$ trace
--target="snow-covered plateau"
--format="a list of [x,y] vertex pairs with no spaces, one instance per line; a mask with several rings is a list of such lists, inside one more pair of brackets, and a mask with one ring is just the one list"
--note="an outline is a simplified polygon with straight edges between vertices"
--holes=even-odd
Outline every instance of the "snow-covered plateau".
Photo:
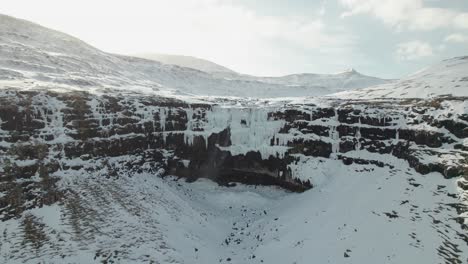
[[73,37],[22,20],[0,15],[0,263],[305,263],[354,263],[358,264],[391,263],[468,263],[468,57],[452,58],[400,80],[388,81],[362,75],[353,70],[333,75],[300,74],[281,77],[258,77],[239,74],[232,71],[206,71],[102,52]]

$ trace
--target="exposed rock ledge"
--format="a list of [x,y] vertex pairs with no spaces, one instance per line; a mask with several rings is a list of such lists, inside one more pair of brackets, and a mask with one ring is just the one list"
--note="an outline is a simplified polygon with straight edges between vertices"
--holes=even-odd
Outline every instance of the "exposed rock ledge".
[[[26,209],[56,202],[63,195],[56,183],[69,170],[85,172],[102,170],[103,177],[118,177],[134,170],[181,176],[193,181],[200,177],[208,177],[222,184],[237,182],[253,184],[278,185],[294,191],[302,191],[314,186],[314,176],[302,169],[307,163],[307,157],[321,157],[341,160],[345,164],[373,164],[380,167],[393,166],[385,161],[388,154],[407,161],[419,173],[439,172],[449,178],[467,174],[468,138],[468,114],[456,110],[466,104],[466,98],[442,98],[429,101],[415,100],[355,101],[330,100],[320,105],[313,104],[249,106],[202,104],[190,104],[177,100],[136,95],[132,97],[120,95],[94,95],[83,92],[56,93],[41,91],[21,91],[12,89],[4,92],[0,99],[0,152],[2,159],[0,174],[1,191],[5,194],[0,197],[0,219],[6,219],[16,216]],[[121,163],[111,162],[111,157],[120,157]]]

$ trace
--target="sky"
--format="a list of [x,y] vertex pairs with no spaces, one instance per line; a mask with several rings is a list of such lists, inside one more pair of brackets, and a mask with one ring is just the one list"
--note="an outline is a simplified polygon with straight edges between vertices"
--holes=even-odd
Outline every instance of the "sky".
[[32,21],[77,37],[104,51],[121,54],[160,53],[187,55],[207,59],[242,73],[265,76],[276,76],[295,73],[334,73],[353,68],[362,73],[385,78],[399,78],[432,64],[451,57],[468,55],[468,0],[462,0],[164,0],[86,0],[74,1],[52,0],[1,0],[0,13]]

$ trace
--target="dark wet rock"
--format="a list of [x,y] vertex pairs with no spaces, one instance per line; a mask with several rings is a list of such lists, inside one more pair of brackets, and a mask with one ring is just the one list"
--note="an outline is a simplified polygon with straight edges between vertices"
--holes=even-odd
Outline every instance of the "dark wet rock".
[[468,181],[464,181],[464,180],[462,181],[458,181],[457,183],[458,187],[459,187],[464,190],[468,190]]
[[378,167],[382,167],[386,166],[390,167],[392,165],[386,164],[384,162],[373,160],[369,160],[356,158],[352,158],[339,155],[338,158],[343,161],[343,164],[348,165],[350,165],[354,163],[356,164],[365,165],[372,164],[377,166]]
[[351,151],[356,150],[357,141],[356,139],[352,141],[351,140],[343,141],[340,142],[339,149],[341,153],[345,153]]
[[399,216],[397,212],[393,211],[391,212],[384,212],[384,213],[388,218],[392,219],[399,218]]
[[292,148],[289,151],[290,154],[303,154],[307,156],[322,157],[328,158],[332,152],[332,147],[330,143],[328,143],[321,141],[315,140],[297,139],[287,145]]
[[467,138],[468,136],[468,125],[467,125],[463,123],[448,119],[444,119],[446,120],[434,120],[433,125],[439,128],[444,128],[451,132],[451,133],[459,138]]
[[361,136],[368,139],[375,140],[379,140],[392,139],[396,138],[396,130],[392,129],[380,128],[368,128],[364,127],[360,129]]

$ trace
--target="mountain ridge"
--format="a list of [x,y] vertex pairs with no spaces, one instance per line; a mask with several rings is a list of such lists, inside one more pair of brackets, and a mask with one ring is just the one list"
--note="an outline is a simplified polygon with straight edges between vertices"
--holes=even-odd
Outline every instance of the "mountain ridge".
[[444,60],[436,64],[431,65],[421,70],[407,76],[391,84],[384,84],[352,91],[345,91],[332,95],[337,97],[350,99],[367,98],[433,98],[441,96],[461,96],[468,97],[468,56],[460,56]]
[[169,91],[174,94],[198,95],[207,96],[232,96],[261,98],[291,96],[317,96],[345,90],[366,87],[371,84],[386,82],[385,80],[371,79],[370,83],[365,79],[352,80],[323,76],[321,80],[311,80],[292,83],[288,81],[236,74],[231,72],[216,72],[212,74],[195,69],[165,64],[151,60],[107,53],[97,49],[71,36],[22,20],[7,16],[2,16],[2,25],[0,29],[0,44],[2,48],[0,52],[0,67],[11,72],[10,76],[25,76],[29,79],[64,84],[85,85],[89,86],[102,87],[142,86],[146,89],[153,89]]
[[162,63],[167,64],[177,65],[183,67],[191,68],[199,70],[210,73],[219,72],[231,73],[235,73],[235,71],[221,65],[205,59],[193,56],[181,55],[168,54],[156,53],[145,53],[143,54],[134,54],[133,56],[137,57],[151,60],[158,61]]

